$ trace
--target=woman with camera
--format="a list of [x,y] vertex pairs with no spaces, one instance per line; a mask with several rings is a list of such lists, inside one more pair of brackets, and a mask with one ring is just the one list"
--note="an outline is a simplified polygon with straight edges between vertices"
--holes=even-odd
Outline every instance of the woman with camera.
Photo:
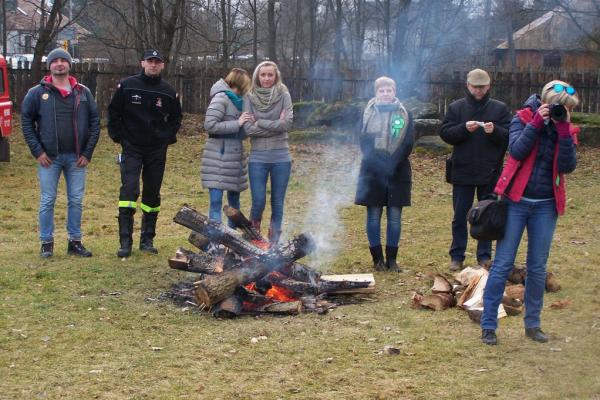
[[507,198],[507,217],[504,237],[497,242],[496,253],[484,292],[484,310],[481,318],[482,342],[489,345],[497,344],[496,332],[498,308],[502,298],[507,278],[513,267],[517,251],[525,228],[527,228],[528,243],[527,254],[527,275],[525,289],[525,313],[524,320],[526,336],[534,341],[543,343],[549,340],[541,329],[540,313],[542,309],[546,275],[546,265],[558,215],[564,214],[566,199],[564,174],[574,171],[576,164],[575,140],[577,129],[570,124],[570,116],[573,109],[579,102],[575,89],[567,83],[555,80],[544,85],[541,96],[534,94],[525,103],[525,107],[517,112],[510,125],[509,136],[508,158],[495,189],[496,193]]

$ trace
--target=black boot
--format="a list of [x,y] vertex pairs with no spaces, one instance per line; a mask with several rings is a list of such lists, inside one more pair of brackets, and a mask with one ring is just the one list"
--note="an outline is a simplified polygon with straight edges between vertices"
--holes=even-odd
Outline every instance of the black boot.
[[92,253],[85,248],[80,240],[69,240],[68,243],[67,254],[69,255],[73,255],[81,257],[91,257]]
[[141,251],[143,251],[154,254],[158,254],[158,250],[153,246],[153,240],[155,236],[157,218],[158,216],[158,212],[152,212],[148,213],[144,212],[142,218],[141,232],[140,239],[140,243],[139,247]]
[[497,343],[497,337],[494,329],[482,329],[482,333],[481,337],[482,343],[486,344],[487,345],[496,345]]
[[43,258],[48,258],[53,256],[53,253],[54,243],[52,242],[41,243],[40,256]]
[[384,261],[382,246],[380,244],[379,246],[369,247],[370,252],[373,260],[373,265],[375,270],[378,271],[383,271],[386,269]]
[[116,255],[120,258],[128,257],[131,255],[133,240],[132,238],[134,221],[134,215],[136,210],[133,208],[126,208],[122,207],[124,208],[119,208],[119,214],[118,218],[119,226],[119,235],[120,247]]
[[526,328],[525,330],[526,336],[534,341],[541,343],[545,343],[548,342],[548,338],[546,334],[538,327],[536,328]]
[[386,267],[388,271],[393,272],[402,272],[401,268],[397,265],[396,261],[398,249],[398,247],[396,247],[386,246]]

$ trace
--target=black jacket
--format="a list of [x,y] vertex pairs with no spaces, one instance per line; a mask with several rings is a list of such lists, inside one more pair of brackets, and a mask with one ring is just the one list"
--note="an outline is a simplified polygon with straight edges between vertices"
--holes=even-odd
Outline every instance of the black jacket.
[[176,135],[181,125],[182,114],[180,102],[176,92],[169,83],[159,77],[149,77],[142,72],[138,75],[131,76],[120,82],[108,108],[109,113],[108,120],[108,134],[115,142],[119,143],[123,140],[135,145],[147,147],[155,147],[176,142]]
[[[510,109],[502,102],[489,98],[489,92],[479,103],[468,93],[466,97],[453,102],[449,106],[442,125],[440,136],[446,143],[453,145],[451,179],[451,184],[468,185],[481,185],[490,184],[497,179],[508,144],[508,129],[511,118]],[[495,127],[491,134],[486,134],[481,126],[471,134],[466,128],[465,123],[471,120],[485,122],[493,122]]]
[[[21,109],[21,124],[25,140],[32,154],[36,158],[45,152],[50,158],[55,158],[58,154],[58,138],[56,130],[55,103],[56,96],[61,96],[58,89],[44,78],[39,84],[29,90],[23,101]],[[91,160],[96,145],[99,139],[100,127],[96,103],[89,89],[78,83],[73,87],[73,94],[75,98],[75,109],[73,113],[74,118],[75,146],[76,155],[82,155]]]
[[361,135],[360,146],[363,157],[361,163],[355,199],[355,204],[365,206],[377,206],[402,207],[411,205],[412,173],[409,157],[413,149],[414,143],[414,126],[412,117],[409,113],[409,121],[405,139],[397,149],[391,154],[374,149],[374,136]]

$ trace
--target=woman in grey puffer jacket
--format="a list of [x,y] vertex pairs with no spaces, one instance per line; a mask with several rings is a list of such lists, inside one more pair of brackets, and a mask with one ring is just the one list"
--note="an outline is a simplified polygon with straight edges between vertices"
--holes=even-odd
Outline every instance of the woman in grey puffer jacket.
[[250,86],[250,79],[248,74],[244,69],[233,68],[225,79],[221,79],[212,86],[210,93],[212,99],[206,111],[204,126],[209,135],[203,151],[201,162],[201,176],[202,186],[209,189],[210,204],[209,209],[209,218],[220,222],[223,191],[227,191],[228,205],[239,210],[240,206],[240,192],[248,188],[247,175],[247,162],[243,147],[244,131],[242,125],[250,119],[250,115],[242,110],[242,97]]

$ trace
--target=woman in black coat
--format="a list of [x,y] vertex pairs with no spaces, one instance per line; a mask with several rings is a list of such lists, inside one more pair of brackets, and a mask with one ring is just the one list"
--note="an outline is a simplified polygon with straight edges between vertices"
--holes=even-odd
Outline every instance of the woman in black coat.
[[[355,203],[367,207],[366,229],[370,252],[373,258],[374,268],[379,271],[387,270],[401,272],[396,261],[401,230],[401,219],[402,207],[410,205],[411,195],[411,168],[409,158],[414,142],[414,131],[412,118],[396,97],[396,83],[388,77],[380,77],[375,82],[375,97],[369,101],[364,111],[360,140],[361,149],[363,156],[361,164]],[[384,205],[387,209],[386,255],[384,260],[381,238],[381,218]]]

